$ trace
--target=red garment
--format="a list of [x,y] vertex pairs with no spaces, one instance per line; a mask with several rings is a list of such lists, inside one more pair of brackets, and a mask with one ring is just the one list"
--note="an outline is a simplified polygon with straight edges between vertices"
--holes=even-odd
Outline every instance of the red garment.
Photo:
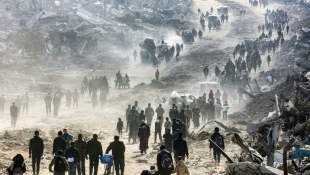
[[157,71],[155,76],[159,77],[159,71]]
[[210,90],[209,97],[213,97],[214,95],[212,90]]
[[223,95],[222,100],[223,104],[227,101],[228,103],[228,94],[225,92]]

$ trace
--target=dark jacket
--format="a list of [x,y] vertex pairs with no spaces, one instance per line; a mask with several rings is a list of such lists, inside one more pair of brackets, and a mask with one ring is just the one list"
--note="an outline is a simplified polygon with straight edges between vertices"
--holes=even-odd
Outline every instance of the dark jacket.
[[168,151],[172,151],[172,144],[174,139],[173,135],[169,134],[171,133],[167,133],[163,135],[163,137],[165,140],[165,146]]
[[181,132],[181,127],[179,123],[173,122],[172,127],[173,135],[175,133],[178,128]]
[[170,109],[169,114],[170,119],[175,119],[173,118],[177,119],[178,117],[179,112],[175,107],[174,109]]
[[173,163],[173,160],[171,154],[165,150],[162,150],[159,154],[158,152],[157,159],[157,166],[158,172],[161,172],[162,164],[161,165],[162,157],[162,152],[164,154],[168,154],[169,158],[170,158],[172,163]]
[[187,157],[189,155],[188,151],[187,142],[181,138],[180,137],[176,139],[173,144],[173,149],[174,151],[178,151],[178,156],[185,156],[186,153]]
[[51,105],[52,101],[53,101],[52,97],[48,95],[48,96],[45,97],[44,100],[46,104],[47,105]]
[[117,125],[117,129],[122,129],[123,127],[123,121],[118,121]]
[[87,145],[85,155],[89,155],[90,158],[98,158],[100,154],[101,158],[103,155],[102,146],[101,144],[98,140],[94,139],[93,139],[89,141],[88,140]]
[[[211,139],[214,143],[216,139],[216,138],[218,135],[222,137],[223,142],[223,146],[222,149],[225,149],[225,145],[224,138],[219,132],[214,132],[211,137]],[[210,144],[209,148],[211,149],[212,148],[211,143]]]
[[77,149],[73,146],[71,146],[68,150],[67,148],[65,155],[66,159],[72,155],[72,156],[74,159],[74,164],[76,164],[80,162],[80,154],[78,150],[79,149]]
[[82,160],[86,159],[85,158],[86,143],[84,140],[80,139],[79,139],[75,141],[75,147],[79,152],[81,161]]
[[65,140],[61,137],[58,137],[54,139],[53,146],[53,155],[54,153],[57,154],[58,150],[62,150],[63,152],[64,153],[66,149],[66,144]]
[[130,126],[130,130],[138,130],[139,128],[139,120],[135,119],[131,121]]
[[139,115],[139,122],[141,123],[142,120],[145,120],[145,115],[141,113]]
[[14,105],[13,104],[10,108],[10,111],[11,117],[18,117],[18,107]]
[[9,175],[13,175],[13,173],[14,169],[20,167],[18,168],[22,168],[21,169],[24,174],[26,171],[26,165],[25,165],[23,156],[21,154],[17,154],[13,159],[13,162],[7,170],[9,174]]
[[[150,128],[147,124],[146,126],[147,129],[150,137],[151,134],[150,133]],[[142,127],[142,124],[139,126]],[[139,137],[139,134],[138,135]]]
[[68,133],[64,133],[62,136],[63,140],[64,139],[66,143],[66,148],[69,148],[69,143],[67,139],[67,138],[69,134]]
[[106,150],[106,154],[108,154],[111,149],[112,151],[112,155],[114,156],[114,160],[118,160],[123,159],[125,158],[124,153],[125,155],[125,146],[123,142],[121,141],[114,141],[113,143],[112,141]]
[[35,155],[37,156],[41,156],[41,154],[43,154],[44,149],[44,145],[43,141],[40,137],[36,136],[33,136],[35,137],[30,140],[29,149],[29,154]]

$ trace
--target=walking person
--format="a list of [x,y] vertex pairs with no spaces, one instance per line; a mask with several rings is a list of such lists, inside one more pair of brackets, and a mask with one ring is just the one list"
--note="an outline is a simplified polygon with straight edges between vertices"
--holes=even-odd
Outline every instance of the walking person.
[[166,130],[171,129],[172,125],[171,120],[170,122],[168,117],[166,117],[166,120],[164,125],[165,129]]
[[61,150],[63,154],[64,151],[65,153],[66,147],[66,142],[63,138],[63,136],[62,138],[63,132],[61,131],[58,132],[58,137],[55,138],[53,144],[53,149],[52,153],[56,155],[58,154],[58,150]]
[[152,124],[152,120],[155,113],[154,114],[154,110],[151,106],[151,103],[148,103],[148,106],[145,110],[145,115],[147,120],[147,124],[148,124],[150,128]]
[[28,93],[27,91],[23,97],[22,96],[23,110],[23,115],[25,110],[26,108],[26,114],[28,114],[28,110],[29,98]]
[[29,158],[32,158],[32,165],[33,175],[39,175],[40,167],[40,163],[42,155],[43,157],[44,145],[43,141],[39,136],[39,131],[35,131],[34,136],[34,138],[30,139],[29,148]]
[[139,120],[139,116],[136,116],[135,119],[132,120],[130,124],[130,130],[131,136],[133,140],[133,144],[137,143],[137,140],[136,140],[138,133],[140,123]]
[[6,101],[3,94],[2,95],[0,98],[0,116],[4,117],[3,116],[4,110],[4,105]]
[[[87,145],[85,153],[86,157],[86,160],[90,159],[89,160],[89,175],[96,175],[98,174],[99,156],[103,157],[102,145],[101,144],[98,140],[98,136],[99,135],[95,134],[93,135],[93,139],[87,142]],[[89,154],[89,158],[88,156]]]
[[79,98],[80,100],[79,94],[76,88],[72,95],[73,103],[73,109],[78,109],[78,104]]
[[53,100],[51,96],[50,97],[50,93],[48,93],[48,95],[44,98],[46,109],[46,115],[49,116],[51,115],[51,104]]
[[202,119],[202,123],[205,123],[207,118],[208,106],[205,101],[203,101],[199,108],[201,113]]
[[26,165],[25,165],[23,156],[21,154],[17,154],[13,159],[13,161],[7,170],[9,175],[15,175],[22,174],[26,172]]
[[193,119],[194,127],[197,128],[200,126],[199,117],[200,119],[200,110],[197,106],[197,104],[195,104],[195,106],[192,110],[193,115]]
[[155,142],[153,143],[156,143],[157,139],[157,134],[159,137],[160,142],[162,142],[162,137],[161,133],[162,127],[162,118],[160,115],[157,120],[155,122]]
[[[21,115],[20,110],[21,112],[22,102],[22,101],[19,97],[18,95],[17,98],[15,100],[15,104],[18,108],[18,116],[20,116]],[[0,113],[0,115],[1,115],[1,114]]]
[[174,138],[172,134],[171,133],[171,129],[167,129],[165,134],[163,136],[165,143],[166,150],[170,152],[171,154],[172,150],[172,146]]
[[144,152],[146,155],[146,151],[149,147],[148,148],[149,135],[150,135],[147,128],[146,129],[146,124],[144,123],[143,122],[140,128],[139,127],[139,132],[138,136],[140,141],[140,145],[139,148],[141,152],[141,154],[142,156]]
[[116,129],[117,129],[119,135],[122,137],[122,132],[124,125],[123,124],[123,120],[122,122],[121,118],[119,118],[119,121],[118,121]]
[[[216,126],[215,131],[211,137],[211,140],[215,143],[223,150],[225,149],[224,141],[224,137],[219,133],[219,128],[217,127]],[[209,148],[210,148],[210,152],[211,152],[211,148],[213,148],[213,152],[215,163],[215,165],[217,160],[217,165],[219,165],[220,161],[220,157],[221,153],[214,148],[212,147],[211,142]]]
[[183,135],[184,134],[180,133],[179,132],[178,137],[173,143],[174,157],[176,164],[178,163],[178,157],[181,156],[183,161],[184,159],[185,161],[185,154],[187,158],[187,160],[189,156],[187,143],[184,139],[183,141]]
[[53,99],[54,113],[53,112],[54,116],[58,116],[58,112],[60,103],[59,95],[57,94],[56,93]]
[[87,145],[86,146],[86,141],[83,140],[83,136],[82,134],[78,134],[78,140],[75,140],[75,147],[79,152],[80,157],[80,161],[78,165],[77,163],[77,169],[78,175],[86,175],[85,166],[85,152]]
[[101,109],[105,108],[106,98],[107,100],[106,94],[103,90],[100,94],[99,100],[101,107]]
[[209,71],[208,66],[206,65],[203,70],[204,75],[206,80],[207,80],[207,78]]
[[157,115],[157,119],[159,116],[163,117],[163,116],[165,112],[166,111],[162,108],[162,104],[159,104],[159,108],[158,106],[155,111]]
[[159,73],[158,68],[155,74],[156,79],[158,82],[159,77]]
[[15,104],[15,102],[12,102],[12,106],[10,108],[11,122],[11,127],[13,128],[14,127],[15,129],[16,126],[18,114],[18,108]]
[[[69,166],[67,160],[63,156],[63,152],[62,150],[58,150],[55,157],[54,157],[49,165],[49,171],[53,173],[55,175],[65,175],[65,171],[66,173],[69,169]],[[52,167],[54,166],[54,168],[52,171]]]
[[76,175],[76,171],[77,167],[80,163],[80,155],[79,151],[75,148],[75,142],[71,142],[70,144],[70,148],[66,150],[65,157],[66,158],[69,165],[68,175]]
[[66,106],[69,110],[71,106],[72,96],[71,92],[68,90],[67,89],[66,98]]
[[229,107],[227,101],[225,101],[225,103],[222,108],[223,116],[224,119],[227,119],[227,115]]
[[216,100],[215,106],[214,104],[215,108],[215,113],[217,118],[220,118],[221,116],[222,105],[218,97]]
[[157,168],[160,175],[171,175],[172,170],[174,169],[173,160],[171,154],[167,151],[165,146],[163,144],[160,148],[160,153],[158,153],[157,158]]
[[[125,146],[123,142],[121,141],[119,141],[119,136],[114,136],[114,142],[111,142],[107,149],[105,153],[108,154],[112,149],[113,160],[114,158],[114,163],[115,167],[116,175],[124,175],[125,159]],[[119,173],[119,170],[121,170],[121,173]]]
[[269,67],[271,59],[269,54],[267,57],[268,67]]

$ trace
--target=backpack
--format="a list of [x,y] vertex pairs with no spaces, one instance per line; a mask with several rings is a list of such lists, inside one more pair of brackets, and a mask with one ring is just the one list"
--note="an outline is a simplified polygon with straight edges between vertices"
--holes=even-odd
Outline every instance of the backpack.
[[57,157],[55,160],[54,171],[60,173],[61,172],[65,172],[66,170],[64,159],[61,157]]
[[161,164],[162,168],[168,170],[173,170],[173,165],[172,161],[168,155],[168,153],[161,153],[162,157]]
[[223,137],[221,135],[217,135],[215,139],[215,143],[221,148],[225,147],[224,146]]
[[18,167],[14,169],[13,174],[14,175],[23,175],[23,170],[22,172],[21,168]]

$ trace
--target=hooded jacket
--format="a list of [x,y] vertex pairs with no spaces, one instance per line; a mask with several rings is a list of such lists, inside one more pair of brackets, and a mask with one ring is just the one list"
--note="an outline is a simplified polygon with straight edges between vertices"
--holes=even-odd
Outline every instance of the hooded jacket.
[[177,175],[190,175],[190,174],[186,165],[185,165],[183,160],[179,160],[177,165],[175,169],[173,170],[171,174],[173,174],[177,173]]

